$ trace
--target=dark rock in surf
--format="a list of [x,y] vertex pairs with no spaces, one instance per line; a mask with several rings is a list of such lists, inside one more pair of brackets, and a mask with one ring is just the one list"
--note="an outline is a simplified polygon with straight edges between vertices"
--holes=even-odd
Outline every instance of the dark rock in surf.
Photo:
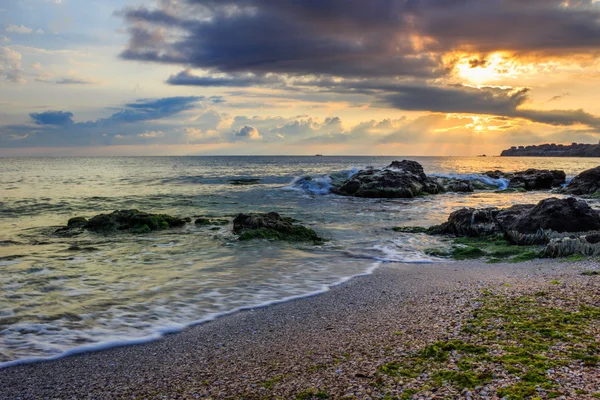
[[493,179],[507,179],[509,182],[509,189],[522,189],[527,191],[544,190],[549,190],[560,186],[566,183],[566,174],[564,171],[556,170],[549,170],[527,169],[529,170],[512,173],[508,173],[498,170],[485,172],[485,175]]
[[341,195],[368,198],[411,198],[422,195],[442,193],[444,190],[436,180],[426,176],[422,167],[418,162],[403,160],[405,161],[395,161],[387,167],[381,170],[375,169],[369,169],[363,170],[355,174],[339,186],[331,191]]
[[303,226],[294,224],[295,220],[287,217],[282,217],[277,213],[271,212],[264,214],[238,214],[233,221],[233,232],[239,236],[239,240],[263,239],[280,240],[295,242],[301,242],[306,241],[316,243],[314,244],[322,243],[324,240],[318,236],[314,230]]
[[529,191],[540,190],[549,190],[553,188],[558,187],[566,183],[566,175],[564,171],[554,170],[544,170],[531,169],[524,171],[515,173],[510,179],[509,187],[516,188],[522,188]]
[[81,217],[76,217],[69,219],[67,225],[68,228],[83,228],[88,222],[87,218]]
[[575,177],[568,185],[565,190],[566,193],[581,196],[589,196],[600,197],[600,166],[587,170],[586,170]]

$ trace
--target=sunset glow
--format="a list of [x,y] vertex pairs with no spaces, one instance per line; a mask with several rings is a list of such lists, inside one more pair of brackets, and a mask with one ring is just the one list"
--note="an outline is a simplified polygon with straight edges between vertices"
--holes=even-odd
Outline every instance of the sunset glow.
[[[88,4],[72,1],[22,0],[0,9],[4,26],[0,24],[0,155],[23,154],[85,154],[98,152],[109,155],[125,146],[135,154],[155,154],[177,148],[177,153],[212,154],[312,154],[315,148],[342,154],[360,154],[381,145],[414,152],[413,139],[417,135],[424,154],[444,142],[450,149],[462,139],[489,135],[481,144],[488,153],[497,153],[508,146],[549,142],[566,143],[576,142],[596,143],[600,138],[600,103],[596,97],[600,86],[600,8],[596,1],[553,1],[522,4],[501,1],[459,2],[447,6],[415,3],[409,8],[404,1],[345,2],[330,0],[322,4],[298,2],[274,5],[263,0],[237,1],[114,0]],[[464,125],[454,118],[440,122],[447,115],[476,116]],[[474,154],[457,147],[455,152],[466,155]],[[33,7],[38,11],[35,18],[28,10]]]

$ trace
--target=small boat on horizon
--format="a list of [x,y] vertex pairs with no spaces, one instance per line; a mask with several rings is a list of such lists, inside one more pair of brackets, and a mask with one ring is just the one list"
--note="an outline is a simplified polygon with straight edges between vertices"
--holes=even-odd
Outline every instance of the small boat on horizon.
[[316,154],[315,157],[323,157],[323,154]]

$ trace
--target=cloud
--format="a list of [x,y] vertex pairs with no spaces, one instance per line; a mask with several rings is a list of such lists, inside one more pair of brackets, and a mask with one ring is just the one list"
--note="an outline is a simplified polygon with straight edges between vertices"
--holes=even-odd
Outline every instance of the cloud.
[[62,78],[61,78],[56,81],[56,84],[73,85],[86,85],[95,83],[91,80],[88,80],[83,78],[66,77]]
[[198,96],[190,96],[186,97],[173,97],[157,99],[140,99],[133,103],[126,104],[122,109],[108,118],[103,120],[98,120],[102,123],[129,123],[161,119],[189,110],[196,108],[196,103],[207,98]]
[[5,32],[9,33],[24,34],[29,34],[33,32],[33,29],[30,28],[23,25],[18,26],[16,25],[10,24],[5,28]]
[[0,46],[0,77],[4,77],[8,81],[14,83],[26,83],[26,80],[24,78],[24,73],[21,67],[22,55],[18,52],[8,47]]
[[244,126],[244,127],[237,131],[235,134],[236,137],[241,138],[253,140],[258,140],[262,139],[262,137],[258,130],[255,127],[251,126]]
[[175,75],[171,75],[167,80],[166,83],[177,86],[190,86],[213,87],[242,87],[261,86],[283,84],[283,80],[277,76],[270,77],[250,75],[236,76],[212,77],[214,76],[198,76],[194,75],[188,70],[184,70]]
[[396,77],[403,76],[429,78],[443,76],[449,72],[443,55],[459,51],[480,52],[484,57],[471,59],[471,68],[485,64],[485,54],[497,51],[513,52],[520,55],[587,54],[600,50],[600,8],[591,0],[566,1],[562,0],[528,1],[470,0],[374,0],[367,2],[360,0],[285,0],[274,2],[270,0],[184,0],[177,6],[164,5],[160,8],[126,8],[120,14],[128,24],[129,42],[122,56],[127,59],[184,65],[227,73],[310,75],[327,75],[347,77]]
[[57,126],[72,125],[73,123],[73,113],[69,112],[59,111],[47,111],[45,112],[37,113],[33,113],[29,114],[34,123],[38,125],[53,125]]

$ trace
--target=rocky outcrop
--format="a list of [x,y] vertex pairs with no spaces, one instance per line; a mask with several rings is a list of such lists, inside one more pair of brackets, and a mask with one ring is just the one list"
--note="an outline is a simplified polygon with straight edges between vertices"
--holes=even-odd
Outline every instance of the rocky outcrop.
[[564,191],[569,194],[583,196],[589,195],[593,195],[597,196],[600,195],[600,165],[598,167],[591,169],[585,171],[575,177],[569,184]]
[[238,235],[240,240],[262,239],[281,240],[295,242],[312,242],[316,244],[324,242],[324,240],[318,236],[314,230],[300,225],[295,225],[296,221],[291,218],[280,216],[276,211],[264,214],[238,214],[233,221],[233,232]]
[[497,219],[499,223],[504,231],[513,231],[524,234],[533,234],[541,230],[561,233],[570,232],[587,232],[600,230],[600,215],[588,205],[585,201],[574,198],[561,199],[555,198],[550,198],[542,201],[533,207],[529,206],[513,206],[506,211],[517,210],[511,218],[504,218],[501,214]]
[[503,178],[509,180],[509,189],[523,189],[528,191],[541,190],[549,190],[560,186],[566,183],[566,174],[564,171],[556,170],[549,170],[527,169],[529,170],[512,173],[505,173],[499,170],[493,171],[489,171],[484,174],[489,177],[495,179]]
[[381,170],[375,169],[368,169],[360,171],[341,184],[341,186],[332,189],[332,192],[342,195],[369,198],[411,198],[422,195],[435,194],[443,192],[443,188],[435,179],[427,177],[421,165],[417,162],[404,160],[405,161],[395,161],[387,167]]
[[82,217],[71,218],[68,222],[67,227],[60,228],[55,233],[61,236],[72,236],[83,230],[106,234],[123,232],[136,233],[145,233],[158,230],[184,226],[190,219],[183,219],[164,214],[153,214],[136,210],[119,210],[108,214],[100,214],[88,220]]
[[502,210],[494,208],[478,209],[462,209],[452,213],[446,223],[429,229],[430,234],[448,234],[458,236],[483,236],[493,234],[503,234],[512,242],[516,244],[546,244],[557,234],[591,232],[600,231],[600,215],[584,201],[573,198],[562,199],[550,198],[542,201],[535,205],[518,205]]

